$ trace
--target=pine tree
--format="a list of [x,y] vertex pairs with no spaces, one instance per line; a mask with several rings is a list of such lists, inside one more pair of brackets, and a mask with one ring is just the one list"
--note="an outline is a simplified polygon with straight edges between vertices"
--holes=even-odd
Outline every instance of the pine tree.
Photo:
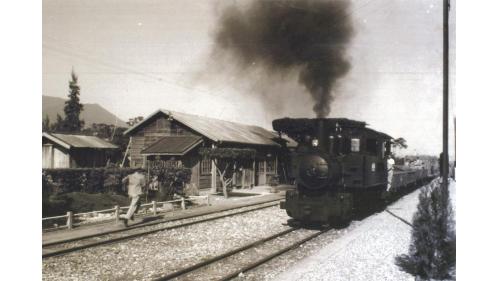
[[418,279],[436,279],[440,280],[453,278],[456,258],[455,254],[456,240],[453,213],[450,202],[448,187],[441,186],[437,181],[430,185],[424,188],[419,195],[419,202],[416,213],[413,218],[412,241],[409,248],[409,254],[398,256],[396,262],[400,269],[414,276]]
[[45,115],[45,116],[42,122],[42,131],[45,132],[49,132],[50,130],[50,119],[48,115]]
[[69,99],[65,103],[64,111],[65,115],[63,130],[66,132],[79,132],[83,129],[84,121],[79,119],[80,114],[83,110],[83,106],[80,102],[79,96],[80,94],[80,88],[78,85],[78,78],[73,69],[71,75],[72,79],[69,83],[69,96],[68,94]]
[[64,132],[65,130],[65,122],[63,118],[62,118],[60,114],[57,114],[56,121],[56,122],[51,125],[50,128],[51,128],[50,131],[55,132]]

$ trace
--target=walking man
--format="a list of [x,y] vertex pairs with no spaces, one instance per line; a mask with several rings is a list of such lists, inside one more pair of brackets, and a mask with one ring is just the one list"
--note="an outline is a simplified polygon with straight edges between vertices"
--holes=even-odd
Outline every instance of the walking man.
[[146,184],[146,180],[144,174],[144,169],[138,169],[133,173],[123,178],[122,183],[127,185],[128,196],[131,198],[131,202],[130,206],[126,215],[120,215],[120,220],[122,220],[125,226],[128,226],[128,220],[134,218],[134,214],[138,212],[141,202],[141,195],[143,194],[142,190]]

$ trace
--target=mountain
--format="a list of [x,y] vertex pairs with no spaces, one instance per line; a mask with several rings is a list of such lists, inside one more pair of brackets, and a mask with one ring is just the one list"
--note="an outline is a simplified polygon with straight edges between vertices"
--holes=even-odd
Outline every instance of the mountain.
[[[94,123],[102,123],[112,125],[116,125],[120,127],[128,127],[128,125],[113,114],[98,104],[84,104],[84,109],[80,116],[85,122],[85,127],[89,127]],[[57,97],[45,96],[44,94],[42,97],[42,119],[48,114],[50,121],[50,123],[54,123],[56,121],[58,112],[64,119],[64,109],[65,99]]]

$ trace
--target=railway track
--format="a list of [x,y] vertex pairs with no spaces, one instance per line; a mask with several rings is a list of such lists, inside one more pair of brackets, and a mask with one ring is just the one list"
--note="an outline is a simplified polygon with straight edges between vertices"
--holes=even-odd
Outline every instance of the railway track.
[[[233,216],[275,206],[279,204],[280,199],[267,201],[243,206],[235,207],[223,210],[214,211],[200,215],[192,215],[174,219],[167,219],[131,226],[127,228],[118,229],[90,235],[48,243],[42,245],[42,258],[46,258],[65,254],[90,248],[122,241],[159,232],[188,226],[196,224]],[[180,223],[172,224],[176,222]],[[185,220],[188,222],[183,222]]]
[[154,279],[155,281],[168,280],[230,280],[245,272],[249,271],[283,254],[332,229],[328,228],[313,231],[293,227],[283,231],[224,253],[214,257],[186,267],[174,272],[159,276]]

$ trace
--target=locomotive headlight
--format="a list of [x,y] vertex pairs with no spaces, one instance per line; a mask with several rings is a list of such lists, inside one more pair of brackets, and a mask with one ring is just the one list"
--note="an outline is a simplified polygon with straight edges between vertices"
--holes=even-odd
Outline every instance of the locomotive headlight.
[[312,141],[312,145],[313,147],[317,147],[319,143],[318,139],[313,139]]

